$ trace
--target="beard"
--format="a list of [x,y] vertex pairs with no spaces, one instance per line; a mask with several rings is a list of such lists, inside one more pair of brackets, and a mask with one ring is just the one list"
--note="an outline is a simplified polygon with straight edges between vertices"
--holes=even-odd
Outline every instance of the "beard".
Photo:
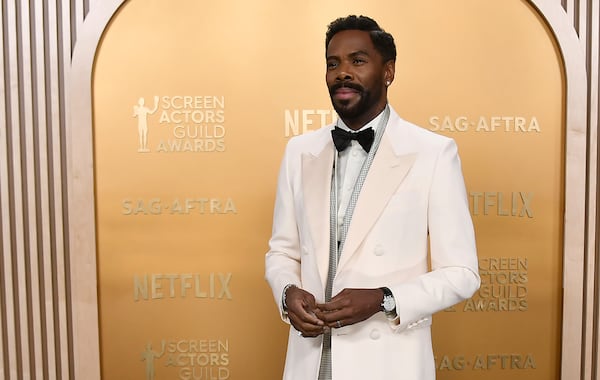
[[[375,106],[377,102],[376,99],[371,92],[360,85],[352,83],[336,83],[329,88],[330,99],[335,110],[339,117],[343,119],[353,119],[368,112],[371,108]],[[338,89],[346,87],[358,91],[359,99],[357,103],[352,104],[350,100],[335,100],[334,95]]]

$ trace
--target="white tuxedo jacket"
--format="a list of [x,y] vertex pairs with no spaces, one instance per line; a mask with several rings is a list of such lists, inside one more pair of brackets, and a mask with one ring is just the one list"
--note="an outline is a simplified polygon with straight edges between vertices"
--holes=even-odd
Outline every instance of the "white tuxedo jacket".
[[[430,327],[432,314],[472,296],[480,285],[474,235],[457,148],[453,140],[433,133],[404,121],[392,110],[379,147],[357,202],[337,269],[332,294],[335,295],[345,288],[366,288],[389,287],[395,298],[401,324],[395,327],[388,323],[382,312],[360,323],[332,330],[332,366],[333,380],[433,380],[435,376]],[[287,284],[294,284],[313,294],[318,302],[323,302],[328,269],[330,225],[330,190],[335,149],[331,137],[333,125],[293,138],[289,141],[281,166],[277,189],[270,249],[266,256],[266,278],[272,288],[275,301],[281,310],[282,291]],[[285,380],[317,380],[321,350],[322,338],[303,338],[291,326],[284,375]],[[283,311],[282,318],[289,323]],[[428,261],[428,236],[430,248]]]

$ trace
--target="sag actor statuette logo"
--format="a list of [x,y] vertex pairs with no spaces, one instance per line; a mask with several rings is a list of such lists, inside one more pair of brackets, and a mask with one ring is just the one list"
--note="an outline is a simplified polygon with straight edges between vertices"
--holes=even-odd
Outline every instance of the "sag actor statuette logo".
[[138,152],[150,152],[148,145],[148,115],[152,115],[157,111],[158,107],[158,103],[159,97],[155,95],[154,100],[154,108],[151,110],[145,106],[145,100],[143,97],[139,98],[138,103],[133,108],[133,117],[137,117],[138,135],[138,141],[139,143],[138,148]]
[[155,380],[155,371],[154,366],[155,360],[161,357],[165,352],[166,345],[166,341],[164,339],[161,343],[161,351],[158,353],[152,350],[152,343],[148,342],[145,349],[141,355],[141,360],[146,362],[146,380]]
[[154,152],[163,153],[210,152],[224,152],[226,147],[225,140],[226,131],[225,126],[225,96],[176,95],[174,96],[154,96],[152,108],[148,107],[144,97],[140,97],[133,107],[133,113],[132,117],[137,119],[137,130],[138,134],[137,153],[149,153]]

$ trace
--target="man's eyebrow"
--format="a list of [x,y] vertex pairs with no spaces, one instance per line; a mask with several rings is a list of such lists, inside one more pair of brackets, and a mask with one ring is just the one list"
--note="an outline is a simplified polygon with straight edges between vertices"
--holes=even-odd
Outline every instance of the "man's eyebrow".
[[365,51],[361,50],[359,50],[354,52],[353,52],[349,54],[350,57],[354,57],[360,55],[364,55],[369,56],[369,53]]
[[[369,56],[369,53],[366,51],[362,50],[358,50],[346,55],[349,57],[354,57],[362,55]],[[336,55],[330,55],[326,56],[326,59],[336,59],[340,58]]]

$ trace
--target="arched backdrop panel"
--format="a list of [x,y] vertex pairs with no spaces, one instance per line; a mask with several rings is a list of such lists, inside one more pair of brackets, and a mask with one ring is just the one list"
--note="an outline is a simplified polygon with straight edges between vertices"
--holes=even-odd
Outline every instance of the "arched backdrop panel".
[[399,53],[389,101],[404,118],[458,140],[478,239],[482,288],[472,299],[436,316],[434,331],[439,379],[464,378],[556,378],[560,375],[565,201],[567,91],[561,51],[551,29],[535,7],[524,1],[452,4],[429,2],[402,4],[390,2],[281,5],[267,2],[259,4],[205,4],[189,1],[175,7],[164,2],[130,1],[123,3],[106,28],[95,55],[92,88],[95,212],[102,378],[278,378],[285,354],[286,326],[282,325],[263,277],[263,257],[269,235],[276,174],[285,143],[291,136],[311,131],[335,119],[324,84],[324,33],[326,24],[337,16],[354,13],[371,15],[396,37]]

